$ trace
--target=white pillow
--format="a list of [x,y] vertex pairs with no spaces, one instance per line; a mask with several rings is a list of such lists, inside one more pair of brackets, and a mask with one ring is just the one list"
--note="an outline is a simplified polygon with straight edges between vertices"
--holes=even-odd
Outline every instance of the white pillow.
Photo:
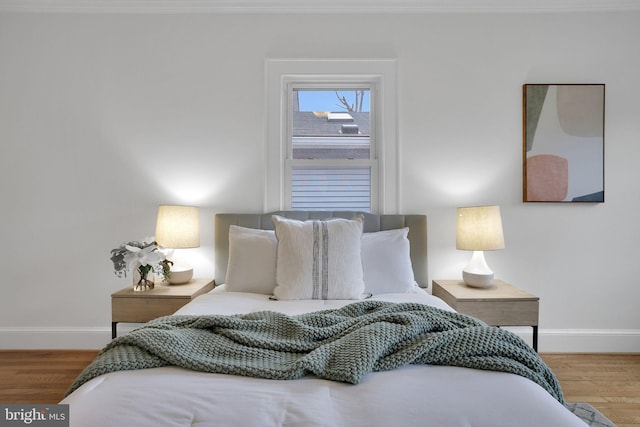
[[274,231],[254,229],[231,225],[229,229],[229,257],[225,283],[228,291],[241,292],[249,292],[272,295],[276,284],[276,261],[277,241]]
[[410,244],[408,237],[409,227],[394,229],[371,233],[364,233],[362,237],[362,257],[364,274],[365,292],[373,294],[390,293],[405,293],[412,292],[416,285],[410,257]]
[[275,298],[282,300],[313,299],[360,299],[364,290],[361,250],[361,240],[363,225],[363,215],[358,215],[351,220],[339,218],[320,220],[298,221],[274,215],[272,218],[278,241]]

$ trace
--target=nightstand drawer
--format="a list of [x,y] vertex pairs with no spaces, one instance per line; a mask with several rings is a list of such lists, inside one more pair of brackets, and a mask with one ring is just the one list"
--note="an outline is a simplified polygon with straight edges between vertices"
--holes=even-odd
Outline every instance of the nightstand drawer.
[[476,317],[490,325],[495,326],[531,326],[538,325],[538,321],[539,301],[483,301],[480,305],[476,302],[464,301],[459,301],[454,304],[449,303],[453,308],[462,313]]
[[158,317],[172,314],[191,300],[190,298],[178,299],[156,298],[146,298],[142,299],[130,298],[114,298],[112,301],[112,322],[120,322],[143,323]]
[[118,322],[133,323],[145,323],[156,318],[172,314],[198,296],[210,291],[215,287],[215,280],[202,278],[196,278],[186,284],[178,285],[157,284],[153,289],[138,292],[134,291],[132,285],[111,294],[112,318],[112,339],[117,336],[117,327]]

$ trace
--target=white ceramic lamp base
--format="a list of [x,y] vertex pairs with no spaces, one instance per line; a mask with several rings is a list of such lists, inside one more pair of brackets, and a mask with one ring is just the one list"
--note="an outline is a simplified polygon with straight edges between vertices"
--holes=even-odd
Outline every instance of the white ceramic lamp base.
[[463,280],[469,287],[485,288],[490,287],[494,278],[494,274],[487,264],[485,260],[483,251],[474,251],[471,259],[467,265],[463,270]]

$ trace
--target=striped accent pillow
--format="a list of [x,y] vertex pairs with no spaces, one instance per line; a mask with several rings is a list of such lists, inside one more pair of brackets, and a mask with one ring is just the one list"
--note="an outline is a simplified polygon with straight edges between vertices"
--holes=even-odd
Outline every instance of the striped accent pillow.
[[364,286],[361,253],[361,239],[363,227],[363,216],[358,215],[352,219],[333,218],[325,220],[298,221],[274,215],[272,218],[278,241],[276,269],[276,285],[273,296],[281,300],[314,299],[360,299],[364,291]]

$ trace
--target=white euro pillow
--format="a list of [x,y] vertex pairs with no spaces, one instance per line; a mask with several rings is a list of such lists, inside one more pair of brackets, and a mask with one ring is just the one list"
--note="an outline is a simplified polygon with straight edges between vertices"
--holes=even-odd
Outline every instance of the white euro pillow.
[[276,264],[277,240],[274,231],[248,228],[232,225],[229,229],[229,257],[225,282],[227,291],[240,292],[248,292],[272,295],[276,284]]
[[415,281],[410,255],[410,243],[408,239],[409,227],[395,229],[363,234],[362,239],[362,258],[364,274],[365,292],[373,294],[392,293],[403,293],[412,292],[417,285]]

